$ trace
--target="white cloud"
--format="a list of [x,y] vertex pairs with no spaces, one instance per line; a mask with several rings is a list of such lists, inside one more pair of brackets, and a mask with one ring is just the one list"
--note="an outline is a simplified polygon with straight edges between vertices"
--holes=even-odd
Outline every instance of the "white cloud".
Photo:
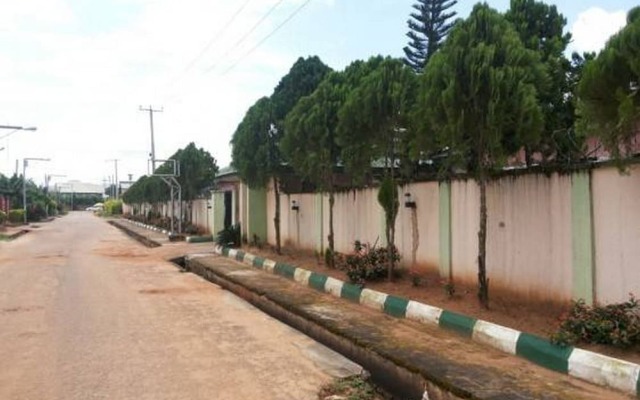
[[[286,0],[271,17],[238,48],[232,48],[225,59],[220,58],[277,0],[250,2],[248,7],[187,74],[183,75],[184,68],[205,46],[238,7],[238,3],[222,0],[197,0],[138,2],[131,0],[118,2],[123,8],[132,5],[143,7],[125,25],[98,32],[83,33],[76,23],[83,15],[74,16],[66,0],[9,1],[23,6],[0,7],[0,14],[6,14],[0,21],[0,57],[4,60],[0,68],[0,124],[38,125],[38,132],[17,132],[8,140],[0,140],[0,145],[8,148],[0,154],[0,172],[8,173],[13,170],[15,159],[26,157],[51,157],[53,162],[31,167],[29,174],[41,182],[42,172],[66,174],[69,178],[97,181],[112,173],[112,165],[103,160],[120,158],[120,177],[129,172],[137,177],[146,172],[146,156],[149,151],[149,133],[148,116],[138,111],[138,105],[165,106],[165,112],[156,116],[156,154],[163,158],[192,141],[210,151],[222,165],[229,163],[229,139],[246,110],[260,96],[267,95],[298,56],[283,49],[273,49],[267,44],[245,59],[229,74],[220,77],[220,72],[251,48],[299,4],[299,0]],[[204,69],[218,62],[221,67],[205,75]],[[51,24],[43,29],[33,27],[35,22]],[[45,19],[37,5],[49,11]],[[2,42],[21,44],[3,48]],[[334,1],[326,0],[329,7]]]
[[582,52],[600,51],[611,36],[619,31],[626,23],[626,11],[614,11],[610,12],[598,7],[592,7],[580,13],[571,28],[573,40],[569,48],[573,51]]

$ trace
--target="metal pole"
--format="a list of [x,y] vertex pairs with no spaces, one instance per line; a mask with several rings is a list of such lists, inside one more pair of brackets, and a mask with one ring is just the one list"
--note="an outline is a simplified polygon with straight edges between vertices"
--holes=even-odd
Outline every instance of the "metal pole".
[[152,169],[151,173],[153,174],[155,170],[155,159],[156,161],[155,152],[154,131],[153,116],[154,112],[163,112],[163,109],[154,109],[150,104],[149,108],[145,108],[140,105],[139,110],[142,111],[149,112],[150,125],[151,139],[151,155]]
[[153,111],[151,106],[149,106],[150,127],[151,139],[151,151],[152,169],[155,170],[155,151],[154,134],[153,115]]
[[26,172],[27,160],[23,158],[23,172],[22,176],[23,180],[23,189],[23,221],[25,225],[27,224],[27,220],[26,189]]
[[118,183],[118,160],[116,159],[114,160],[115,168],[115,199],[117,200],[119,196]]

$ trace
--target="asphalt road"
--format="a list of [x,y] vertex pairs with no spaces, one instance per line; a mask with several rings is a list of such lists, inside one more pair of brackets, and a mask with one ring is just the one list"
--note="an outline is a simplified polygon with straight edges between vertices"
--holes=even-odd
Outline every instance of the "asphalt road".
[[185,245],[169,245],[156,249],[146,249],[89,212],[78,212],[46,224],[11,242],[0,242],[0,399],[141,399],[315,399],[319,387],[333,377],[358,372],[359,367],[321,345],[264,314],[228,292],[191,274],[181,273],[164,258],[186,252]]

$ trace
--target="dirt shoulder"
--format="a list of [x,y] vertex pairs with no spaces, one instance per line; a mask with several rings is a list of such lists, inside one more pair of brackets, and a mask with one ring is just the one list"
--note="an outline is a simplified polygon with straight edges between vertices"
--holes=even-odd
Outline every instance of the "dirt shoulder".
[[[480,306],[476,295],[477,291],[475,287],[455,286],[455,294],[449,297],[440,276],[424,274],[419,276],[421,282],[415,286],[413,277],[406,271],[391,282],[367,282],[366,287],[389,294],[417,301],[518,330],[546,338],[558,328],[563,314],[567,312],[569,305],[547,304],[527,304],[513,300],[500,293],[490,293],[491,299],[489,311]],[[243,250],[256,255],[299,267],[348,282],[350,280],[343,271],[327,267],[324,262],[312,253],[283,247],[281,256],[271,249],[244,246]],[[577,347],[640,364],[640,351],[637,347],[628,349],[620,349],[607,346],[580,344]]]

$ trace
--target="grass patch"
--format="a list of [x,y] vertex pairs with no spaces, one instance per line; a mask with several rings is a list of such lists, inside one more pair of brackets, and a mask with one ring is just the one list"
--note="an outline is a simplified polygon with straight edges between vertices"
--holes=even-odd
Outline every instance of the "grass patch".
[[318,394],[318,399],[323,400],[332,396],[336,396],[338,398],[348,400],[385,400],[385,398],[380,390],[368,381],[357,375],[346,377],[347,378],[338,378],[321,388]]

